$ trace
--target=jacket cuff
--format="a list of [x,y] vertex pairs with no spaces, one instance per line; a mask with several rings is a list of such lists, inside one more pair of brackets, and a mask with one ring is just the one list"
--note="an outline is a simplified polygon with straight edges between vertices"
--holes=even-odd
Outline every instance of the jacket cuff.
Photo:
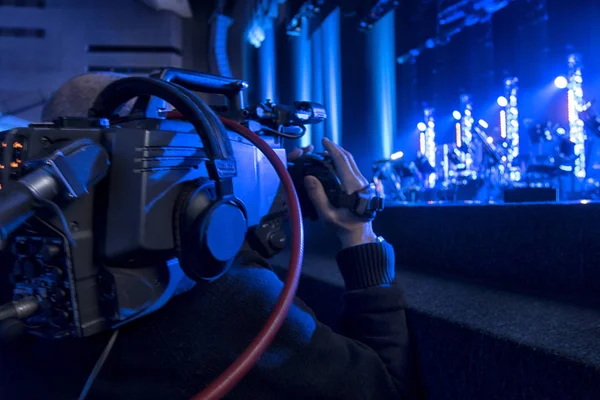
[[341,273],[346,285],[346,290],[354,290],[389,284],[393,283],[395,279],[395,256],[393,246],[386,242],[379,242],[375,243],[369,243],[351,247],[341,251],[337,254],[336,259]]

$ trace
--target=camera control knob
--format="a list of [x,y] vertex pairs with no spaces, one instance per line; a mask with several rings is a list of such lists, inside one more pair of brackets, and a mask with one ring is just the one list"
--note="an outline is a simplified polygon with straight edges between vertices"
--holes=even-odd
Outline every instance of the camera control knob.
[[268,241],[269,241],[270,246],[277,250],[282,250],[285,248],[286,242],[286,235],[284,232],[280,231],[276,231],[269,235]]

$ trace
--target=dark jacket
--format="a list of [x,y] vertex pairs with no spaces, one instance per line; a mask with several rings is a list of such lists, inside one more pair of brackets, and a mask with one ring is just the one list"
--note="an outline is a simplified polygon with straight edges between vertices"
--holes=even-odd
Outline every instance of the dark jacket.
[[[309,308],[298,299],[293,306],[285,323],[269,350],[247,376],[227,397],[233,399],[404,399],[410,397],[411,377],[410,351],[401,289],[394,283],[394,250],[388,243],[373,243],[346,249],[338,254],[337,261],[346,283],[341,335],[318,322]],[[263,325],[278,298],[283,284],[271,270],[258,263],[245,262],[237,266],[216,282],[200,286],[174,299],[162,310],[122,328],[112,352],[93,386],[88,399],[126,400],[143,399],[189,399],[220,374],[248,345]],[[0,398],[4,400],[25,399],[29,400],[76,399],[108,340],[109,334],[83,339],[64,340],[53,342],[27,337],[16,344],[2,344],[0,348]]]

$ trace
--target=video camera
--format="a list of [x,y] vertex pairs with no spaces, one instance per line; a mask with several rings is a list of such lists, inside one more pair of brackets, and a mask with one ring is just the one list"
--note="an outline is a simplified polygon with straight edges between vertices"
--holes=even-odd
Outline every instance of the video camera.
[[[322,122],[326,117],[323,107],[315,103],[297,102],[289,107],[267,103],[245,108],[242,92],[248,85],[243,81],[177,69],[166,69],[147,78],[137,77],[124,78],[111,84],[98,96],[87,118],[59,118],[50,123],[41,123],[0,133],[0,244],[4,258],[1,271],[9,274],[8,303],[0,307],[1,332],[8,337],[23,331],[46,338],[85,337],[120,326],[160,308],[171,298],[199,282],[215,280],[228,269],[244,244],[249,242],[267,258],[284,248],[285,238],[281,233],[281,224],[286,214],[286,205],[278,194],[279,180],[271,164],[257,148],[237,132],[226,129],[222,121],[233,120],[259,134],[285,163],[282,137],[299,137],[305,132],[305,125]],[[194,92],[222,95],[227,98],[227,107],[209,107]],[[125,117],[117,115],[121,105],[136,98],[132,113]]]

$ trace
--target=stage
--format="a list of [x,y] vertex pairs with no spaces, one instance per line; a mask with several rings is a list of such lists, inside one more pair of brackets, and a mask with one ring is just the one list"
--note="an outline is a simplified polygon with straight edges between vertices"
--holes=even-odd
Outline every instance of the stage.
[[[417,347],[424,385],[431,399],[595,399],[600,397],[600,296],[600,246],[595,244],[600,238],[600,203],[577,203],[479,204],[438,204],[388,206],[375,222],[375,231],[395,246],[399,282],[405,290],[411,327]],[[307,247],[303,278],[298,294],[315,310],[320,319],[336,328],[343,285],[333,257],[338,246],[333,233],[313,223],[306,223]],[[286,261],[284,254],[275,261],[280,266]]]

